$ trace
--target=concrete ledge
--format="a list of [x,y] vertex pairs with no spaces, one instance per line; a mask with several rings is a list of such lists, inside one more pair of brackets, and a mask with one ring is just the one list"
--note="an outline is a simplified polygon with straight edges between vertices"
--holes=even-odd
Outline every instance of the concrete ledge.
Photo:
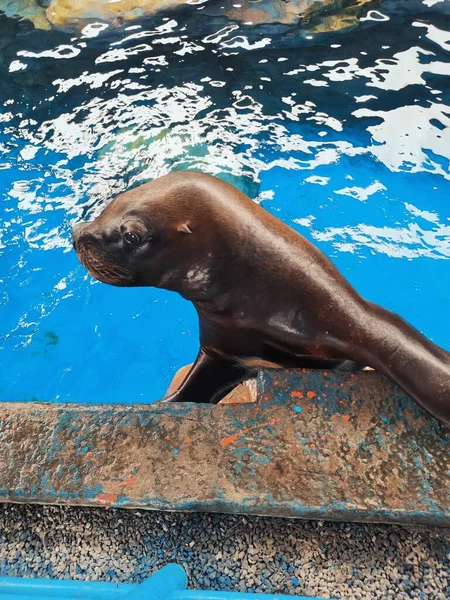
[[450,526],[449,472],[450,468],[450,433],[381,376],[372,372],[357,373],[306,371],[267,371],[260,374],[257,385],[258,403],[251,404],[208,406],[200,405],[137,406],[0,403],[0,501],[116,506],[146,509],[228,512],[306,518],[431,524]]

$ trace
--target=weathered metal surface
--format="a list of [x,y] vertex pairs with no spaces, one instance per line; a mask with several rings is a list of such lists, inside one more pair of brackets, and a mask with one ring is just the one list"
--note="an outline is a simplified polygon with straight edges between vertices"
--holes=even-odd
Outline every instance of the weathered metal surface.
[[0,403],[0,500],[7,501],[135,507],[153,509],[213,511],[310,518],[415,523],[450,525],[450,433],[383,378],[374,372],[355,373],[307,371],[299,372],[265,371],[258,380],[258,403],[244,405],[84,406],[26,403]]

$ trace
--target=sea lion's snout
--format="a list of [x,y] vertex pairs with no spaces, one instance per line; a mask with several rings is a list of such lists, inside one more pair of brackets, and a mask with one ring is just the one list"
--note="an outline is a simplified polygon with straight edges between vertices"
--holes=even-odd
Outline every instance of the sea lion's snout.
[[105,242],[104,237],[101,233],[93,229],[93,223],[79,223],[74,225],[72,229],[72,240],[73,246],[81,263],[95,279],[107,284],[119,286],[130,285],[131,279],[131,275],[129,269],[120,264],[116,257],[112,255],[110,250]]
[[101,252],[107,252],[108,241],[103,232],[96,226],[96,221],[91,222],[84,222],[75,224],[72,229],[72,244],[78,255],[84,247],[89,247]]
[[92,223],[82,222],[74,225],[72,229],[72,242],[74,249],[78,252],[81,247],[85,245],[99,246],[101,242],[101,236],[95,234],[95,233],[92,229]]

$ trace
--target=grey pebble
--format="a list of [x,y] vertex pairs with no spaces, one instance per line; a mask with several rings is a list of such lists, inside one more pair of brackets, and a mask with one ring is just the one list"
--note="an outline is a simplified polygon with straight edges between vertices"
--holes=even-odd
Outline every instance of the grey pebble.
[[430,600],[450,600],[450,531],[445,529],[403,528],[397,526],[363,525],[190,513],[160,513],[156,512],[11,505],[3,504],[0,508],[0,575],[49,577],[138,582],[169,562],[178,562],[188,571],[190,588],[247,591],[250,587],[258,592],[329,597],[346,600],[398,600],[407,599]]

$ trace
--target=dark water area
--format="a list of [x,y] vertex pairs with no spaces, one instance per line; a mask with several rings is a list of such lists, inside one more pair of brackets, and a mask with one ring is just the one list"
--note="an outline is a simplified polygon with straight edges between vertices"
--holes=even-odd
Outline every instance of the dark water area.
[[[176,295],[153,289],[118,289],[94,282],[79,264],[70,244],[71,224],[94,217],[117,193],[176,169],[199,169],[228,180],[318,245],[365,297],[399,313],[437,343],[450,349],[450,323],[447,317],[450,295],[450,1],[378,1],[351,7],[350,22],[344,4],[296,22],[248,24],[244,8],[214,1],[179,7],[123,23],[91,19],[69,26],[40,31],[29,21],[0,15],[0,400],[151,402],[162,396],[175,370],[195,358],[198,344],[197,318],[191,306]],[[9,15],[12,3],[0,3]]]

